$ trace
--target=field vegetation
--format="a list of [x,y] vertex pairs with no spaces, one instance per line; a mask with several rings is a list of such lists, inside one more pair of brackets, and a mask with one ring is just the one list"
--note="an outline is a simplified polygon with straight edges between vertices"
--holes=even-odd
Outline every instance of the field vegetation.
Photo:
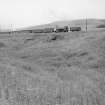
[[50,33],[42,34],[28,33],[20,34],[22,33],[0,35],[0,105],[105,105],[105,30],[101,30],[97,29],[97,30],[85,32],[83,31],[79,32],[57,33]]

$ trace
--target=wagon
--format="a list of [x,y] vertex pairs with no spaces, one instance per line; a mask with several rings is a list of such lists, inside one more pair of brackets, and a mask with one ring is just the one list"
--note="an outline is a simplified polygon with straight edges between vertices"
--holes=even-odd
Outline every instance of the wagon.
[[81,27],[70,27],[70,31],[73,31],[71,32],[76,31],[81,31]]

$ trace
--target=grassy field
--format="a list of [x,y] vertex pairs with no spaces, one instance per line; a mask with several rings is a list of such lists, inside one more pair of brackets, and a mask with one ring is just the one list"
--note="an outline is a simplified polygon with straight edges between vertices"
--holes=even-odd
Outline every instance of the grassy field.
[[[59,33],[55,33],[37,34],[33,33],[29,34],[9,34],[0,35],[0,105],[105,105],[105,30],[103,29],[84,32],[77,32]],[[56,39],[53,38],[56,36]]]

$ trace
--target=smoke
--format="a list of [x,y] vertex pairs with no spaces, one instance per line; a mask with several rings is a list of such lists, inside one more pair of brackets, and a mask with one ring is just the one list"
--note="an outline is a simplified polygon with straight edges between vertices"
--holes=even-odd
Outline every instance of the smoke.
[[51,19],[55,21],[60,20],[70,20],[74,18],[67,13],[63,11],[60,11],[56,10],[56,11],[49,9],[48,12],[50,18],[53,18]]

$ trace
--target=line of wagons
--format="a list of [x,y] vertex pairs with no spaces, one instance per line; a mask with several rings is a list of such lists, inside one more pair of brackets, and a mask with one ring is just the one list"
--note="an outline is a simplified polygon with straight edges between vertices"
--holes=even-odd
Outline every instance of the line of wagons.
[[71,27],[69,28],[68,26],[64,26],[64,27],[53,28],[49,28],[39,29],[29,30],[30,33],[51,33],[55,32],[56,33],[62,32],[66,32],[73,31],[71,32],[77,31],[81,31],[81,27]]
[[50,28],[37,29],[27,30],[11,31],[7,32],[0,32],[1,33],[51,33],[56,32],[54,33],[65,32],[73,31],[71,32],[77,31],[81,31],[81,27],[71,27],[69,28],[68,26],[64,26],[64,27]]

